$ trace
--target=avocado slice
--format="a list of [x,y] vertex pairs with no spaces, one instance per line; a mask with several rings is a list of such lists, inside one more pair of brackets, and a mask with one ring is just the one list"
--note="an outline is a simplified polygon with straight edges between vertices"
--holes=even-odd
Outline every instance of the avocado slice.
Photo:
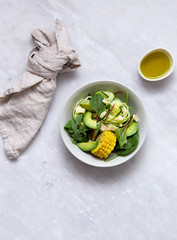
[[83,120],[84,124],[88,127],[92,129],[96,129],[97,127],[97,121],[92,119],[92,113],[89,111],[87,111],[84,115]]
[[83,109],[84,108],[89,111],[93,111],[93,110],[90,106],[90,100],[87,99],[87,100],[81,102],[80,105]]
[[98,141],[93,141],[89,142],[77,143],[77,145],[82,151],[86,151],[86,152],[94,150],[97,146],[98,145]]
[[138,131],[139,127],[137,122],[133,121],[130,125],[131,126],[127,127],[126,132],[127,137],[134,135],[137,131]]

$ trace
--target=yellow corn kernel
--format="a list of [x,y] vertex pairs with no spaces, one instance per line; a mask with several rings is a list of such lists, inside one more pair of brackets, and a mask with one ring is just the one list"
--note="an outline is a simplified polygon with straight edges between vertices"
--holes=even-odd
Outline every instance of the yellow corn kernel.
[[98,143],[97,147],[93,150],[92,149],[91,153],[100,158],[107,158],[109,155],[113,150],[116,144],[116,137],[114,133],[110,131],[105,131],[103,132],[98,136],[96,140],[98,141]]

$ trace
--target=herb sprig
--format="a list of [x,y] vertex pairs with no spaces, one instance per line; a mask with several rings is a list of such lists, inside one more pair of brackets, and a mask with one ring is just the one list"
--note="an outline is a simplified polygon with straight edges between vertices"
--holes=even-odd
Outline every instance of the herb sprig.
[[90,129],[85,126],[81,125],[82,120],[83,116],[82,114],[78,114],[78,115],[75,120],[76,121],[72,120],[69,120],[65,126],[64,127],[65,131],[66,129],[70,135],[72,141],[75,145],[78,142],[83,142],[88,140],[87,131],[90,131],[88,130]]

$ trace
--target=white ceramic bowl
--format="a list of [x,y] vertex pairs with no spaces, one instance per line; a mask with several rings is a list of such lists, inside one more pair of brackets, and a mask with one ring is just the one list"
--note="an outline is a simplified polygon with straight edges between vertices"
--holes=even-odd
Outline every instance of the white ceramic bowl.
[[[151,82],[162,80],[168,77],[173,71],[175,66],[175,62],[173,57],[169,50],[162,48],[157,48],[155,49],[154,49],[145,54],[141,60],[140,61],[138,67],[138,71],[142,78],[148,81],[152,81]],[[148,78],[142,74],[144,73],[141,72],[141,67],[140,69],[141,64],[145,57],[146,57],[152,53],[154,52],[158,52],[157,51],[165,53],[168,57],[170,61],[170,68],[167,73],[160,77],[156,78]]]
[[[143,144],[146,136],[147,130],[147,120],[145,111],[142,103],[135,93],[126,86],[114,81],[106,80],[104,81],[95,81],[91,83],[85,85],[76,90],[71,97],[70,97],[65,105],[60,118],[60,125],[61,135],[66,146],[71,153],[77,158],[83,162],[93,166],[100,167],[110,167],[115,166],[127,161],[133,157],[139,150]],[[133,108],[139,120],[139,135],[140,135],[138,147],[130,155],[123,157],[119,156],[112,160],[108,162],[101,160],[90,153],[86,153],[79,149],[76,145],[71,142],[69,134],[63,129],[65,125],[72,117],[72,111],[77,101],[81,99],[86,97],[90,93],[92,94],[99,90],[104,90],[113,92],[122,91],[122,93],[117,95],[121,100],[126,101],[126,92],[129,92],[128,105]]]

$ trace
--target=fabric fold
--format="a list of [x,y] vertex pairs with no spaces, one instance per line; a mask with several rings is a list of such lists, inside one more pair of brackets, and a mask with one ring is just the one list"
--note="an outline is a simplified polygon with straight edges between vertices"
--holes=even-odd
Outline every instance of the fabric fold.
[[28,58],[27,69],[18,80],[14,83],[12,87],[6,90],[0,98],[0,132],[2,136],[6,153],[9,159],[17,159],[30,143],[37,133],[40,128],[47,113],[56,88],[56,77],[59,72],[71,71],[80,66],[80,62],[76,53],[69,45],[68,37],[64,23],[56,19],[55,31],[38,29],[32,32],[31,34],[35,41],[36,47],[31,50]]

